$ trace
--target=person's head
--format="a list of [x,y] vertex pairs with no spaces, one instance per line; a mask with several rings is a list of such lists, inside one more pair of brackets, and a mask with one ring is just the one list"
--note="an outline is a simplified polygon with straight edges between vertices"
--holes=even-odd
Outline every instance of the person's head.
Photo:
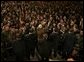
[[64,33],[66,31],[66,27],[63,25],[62,24],[61,29]]
[[66,27],[68,29],[71,27],[67,24]]
[[80,35],[83,36],[83,30],[80,30]]
[[56,28],[53,28],[53,32],[56,32]]
[[46,14],[44,14],[43,17],[46,18]]
[[58,23],[57,25],[57,29],[60,29],[61,27],[62,26]]
[[63,23],[64,22],[62,18],[60,21],[60,23]]
[[66,16],[64,16],[63,19],[66,20]]
[[34,32],[35,30],[35,26],[32,26],[31,28]]
[[83,21],[83,17],[81,15],[81,21]]
[[29,25],[29,23],[25,23],[25,26],[28,27]]
[[20,28],[19,31],[19,33],[23,33],[23,29]]
[[74,32],[77,32],[78,31],[78,27],[77,24],[74,24],[73,29]]
[[10,27],[9,26],[5,26],[5,31],[7,31],[7,33],[10,29]]
[[40,23],[37,28],[37,30],[44,28],[43,27]]
[[53,26],[56,26],[55,22],[54,24],[53,22]]
[[41,23],[43,27],[44,26],[46,25],[46,21],[42,21]]
[[72,26],[74,25],[74,22],[71,18],[70,23],[71,21],[70,26]]
[[52,15],[50,15],[50,19],[52,22],[53,17],[52,19]]
[[[62,19],[62,15],[60,15],[60,19]],[[61,10],[60,9],[60,11],[61,11]]]
[[15,32],[15,27],[13,26],[10,27],[11,32]]

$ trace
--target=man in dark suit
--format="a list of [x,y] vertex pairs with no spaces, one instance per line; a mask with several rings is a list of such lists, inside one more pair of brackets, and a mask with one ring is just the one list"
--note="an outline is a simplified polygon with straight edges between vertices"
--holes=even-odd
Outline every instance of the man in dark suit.
[[30,56],[31,54],[33,58],[34,57],[36,45],[37,45],[37,36],[35,32],[31,29],[28,34],[26,34],[24,38],[25,46],[26,54],[28,59],[30,60]]
[[52,42],[53,38],[51,35],[52,31],[53,30],[48,30],[48,38],[47,38],[49,50],[49,55],[51,59],[52,46],[53,40]]
[[25,47],[24,43],[21,38],[16,38],[13,48],[16,56],[16,61],[24,61],[24,55],[25,51],[24,53],[25,48],[24,45]]
[[70,56],[71,51],[72,53],[73,47],[74,47],[77,40],[75,33],[71,31],[67,32],[64,36],[65,36],[63,47],[63,55],[66,59],[68,56],[69,54]]
[[80,36],[78,40],[78,43],[79,47],[77,59],[78,61],[82,61],[83,59],[83,30],[80,30]]
[[52,33],[53,39],[53,45],[54,53],[54,57],[58,56],[57,55],[59,43],[60,40],[59,33],[55,31],[55,28]]
[[48,61],[49,57],[49,52],[47,40],[47,33],[44,33],[42,38],[37,40],[39,41],[38,44],[38,49],[37,49],[40,56],[41,56],[41,60],[44,61]]
[[56,54],[58,50],[59,43],[59,39],[58,32],[55,31],[55,28],[53,28],[53,32],[49,35],[48,39],[49,51],[51,56],[52,50],[53,48],[54,50],[54,57],[56,57]]

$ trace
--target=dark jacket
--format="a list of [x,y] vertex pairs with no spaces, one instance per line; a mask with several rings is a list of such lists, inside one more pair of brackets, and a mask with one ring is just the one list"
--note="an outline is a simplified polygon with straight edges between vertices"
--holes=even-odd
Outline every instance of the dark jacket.
[[41,41],[41,43],[38,43],[38,51],[41,57],[43,57],[47,58],[49,54],[48,44],[46,39],[42,39],[38,41]]
[[68,55],[72,50],[75,45],[75,44],[77,40],[76,35],[73,33],[66,33],[65,36],[63,47],[63,51],[67,52]]

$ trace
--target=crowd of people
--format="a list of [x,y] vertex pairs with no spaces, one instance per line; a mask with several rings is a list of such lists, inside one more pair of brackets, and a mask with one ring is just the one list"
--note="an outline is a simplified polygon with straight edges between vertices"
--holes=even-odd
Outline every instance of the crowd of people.
[[[81,1],[78,2],[74,1],[1,1],[1,54],[2,60],[6,60],[4,58],[8,59],[6,58],[11,55],[13,55],[9,52],[12,52],[15,56],[16,54],[16,60],[22,60],[26,54],[27,56],[27,58],[30,59],[30,55],[31,53],[34,58],[35,49],[37,49],[38,52],[42,59],[40,60],[45,60],[45,58],[47,59],[52,58],[52,51],[54,51],[54,57],[56,57],[58,53],[60,55],[66,60],[69,58],[73,58],[75,60],[82,60],[83,42],[83,2]],[[25,50],[26,52],[23,51]]]

